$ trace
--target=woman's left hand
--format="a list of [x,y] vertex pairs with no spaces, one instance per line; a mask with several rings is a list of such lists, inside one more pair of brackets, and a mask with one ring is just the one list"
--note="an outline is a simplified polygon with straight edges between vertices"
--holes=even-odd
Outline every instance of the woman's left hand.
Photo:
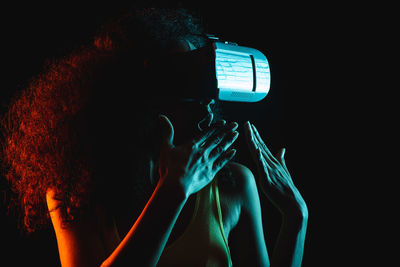
[[301,217],[308,216],[308,212],[306,204],[300,193],[294,184],[285,162],[284,158],[285,148],[281,149],[276,157],[274,157],[260,136],[255,126],[247,122],[245,126],[247,141],[249,148],[258,170],[258,184],[263,192],[285,217]]

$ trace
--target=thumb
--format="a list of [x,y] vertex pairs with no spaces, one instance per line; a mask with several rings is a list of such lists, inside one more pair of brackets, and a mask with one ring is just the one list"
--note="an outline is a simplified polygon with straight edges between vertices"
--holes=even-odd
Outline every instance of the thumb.
[[282,160],[284,160],[284,156],[286,151],[286,148],[281,148],[279,152],[279,158]]
[[164,115],[159,115],[159,118],[162,131],[162,146],[173,147],[174,129],[172,124],[168,118]]
[[278,160],[284,168],[288,171],[288,169],[287,169],[284,156],[286,151],[286,148],[283,148],[279,151],[278,156]]

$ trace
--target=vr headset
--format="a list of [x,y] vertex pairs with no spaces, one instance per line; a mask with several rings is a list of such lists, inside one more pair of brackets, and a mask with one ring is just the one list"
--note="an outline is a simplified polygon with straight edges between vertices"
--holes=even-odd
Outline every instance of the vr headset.
[[268,94],[270,87],[270,73],[269,64],[265,55],[256,49],[240,46],[233,43],[223,42],[213,39],[204,47],[183,53],[177,53],[166,56],[159,57],[151,61],[147,69],[146,84],[150,86],[152,91],[162,97],[170,97],[183,99],[213,98],[224,101],[255,102],[262,100]]

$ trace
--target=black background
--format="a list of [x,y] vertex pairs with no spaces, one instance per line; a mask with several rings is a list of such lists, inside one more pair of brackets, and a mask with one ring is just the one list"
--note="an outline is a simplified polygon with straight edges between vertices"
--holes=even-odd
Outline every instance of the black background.
[[[361,201],[368,194],[362,189],[358,167],[354,162],[354,155],[364,153],[359,150],[361,135],[357,130],[369,117],[364,111],[371,84],[365,82],[371,61],[364,55],[370,52],[370,34],[374,26],[374,13],[362,6],[335,3],[329,4],[297,4],[266,2],[245,6],[230,6],[226,8],[197,7],[191,9],[202,17],[208,31],[224,39],[261,50],[270,62],[272,81],[270,93],[263,101],[254,104],[236,103],[223,103],[227,120],[236,120],[242,125],[247,120],[253,122],[259,129],[268,145],[275,152],[282,147],[287,147],[286,162],[295,182],[307,203],[310,215],[303,266],[350,266],[355,257],[354,250],[364,238],[365,223],[358,219],[364,211]],[[34,4],[20,6],[15,4],[2,10],[2,51],[1,112],[5,110],[10,97],[27,83],[30,77],[40,72],[46,59],[66,54],[82,42],[87,42],[99,26],[106,20],[127,8],[129,4],[100,3],[79,5],[57,3],[52,5]],[[1,203],[1,239],[6,248],[1,251],[5,258],[13,261],[12,266],[31,264],[35,266],[54,265],[59,264],[55,237],[51,229],[42,231],[29,236],[20,235],[15,225],[15,217],[6,215],[4,203]],[[267,243],[270,253],[278,231],[280,214],[262,197]],[[239,139],[240,152],[237,159],[250,165],[243,141]],[[2,198],[5,185],[2,180]]]

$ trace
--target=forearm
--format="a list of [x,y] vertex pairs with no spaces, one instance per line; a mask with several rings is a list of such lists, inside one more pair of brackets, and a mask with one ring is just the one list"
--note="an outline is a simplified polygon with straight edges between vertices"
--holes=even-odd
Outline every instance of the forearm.
[[174,225],[186,201],[186,197],[182,194],[173,189],[167,187],[162,184],[158,184],[146,206],[128,233],[110,256],[104,261],[103,266],[118,266],[126,264],[145,266],[155,266],[164,249]]
[[271,258],[271,267],[281,266],[300,267],[302,261],[307,227],[308,217],[308,212],[306,211],[300,215],[293,217],[284,217],[282,223],[279,235]]

